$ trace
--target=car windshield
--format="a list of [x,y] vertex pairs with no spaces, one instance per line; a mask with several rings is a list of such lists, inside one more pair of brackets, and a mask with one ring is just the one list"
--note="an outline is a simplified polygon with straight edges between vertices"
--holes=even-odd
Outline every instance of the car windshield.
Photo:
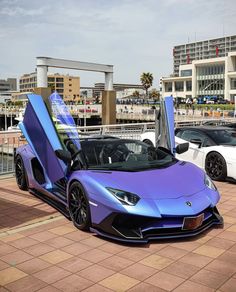
[[175,159],[172,155],[165,152],[159,149],[156,149],[142,142],[134,140],[118,139],[98,139],[96,140],[89,140],[81,141],[81,147],[86,159],[88,165],[88,169],[99,170],[106,170],[129,171],[137,171],[160,168],[166,167],[176,163],[177,159]]
[[210,130],[208,133],[210,137],[214,140],[217,145],[227,145],[236,146],[236,132],[232,130],[227,130],[221,129],[223,130]]

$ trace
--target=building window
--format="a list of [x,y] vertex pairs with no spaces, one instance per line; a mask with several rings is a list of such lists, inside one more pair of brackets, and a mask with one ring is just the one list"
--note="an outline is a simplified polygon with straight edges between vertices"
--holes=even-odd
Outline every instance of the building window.
[[56,87],[59,88],[64,88],[64,83],[56,83]]
[[64,90],[62,89],[57,89],[56,91],[59,93],[63,93]]
[[56,82],[63,82],[64,81],[63,78],[56,78]]
[[172,82],[165,82],[165,91],[168,92],[172,92]]
[[48,82],[53,83],[55,82],[55,78],[53,77],[48,77]]
[[183,81],[176,81],[175,84],[175,91],[183,91],[184,89],[184,85]]
[[186,81],[186,91],[192,91],[192,81]]
[[181,70],[181,76],[192,76],[192,70],[190,69],[188,70]]
[[[200,94],[204,95],[208,95],[217,94],[219,90],[220,91],[223,91],[224,89],[224,80],[222,79],[211,79],[207,80],[199,80],[198,83],[198,90]],[[222,94],[222,92],[219,93]]]
[[236,78],[232,78],[231,81],[231,89],[236,89]]
[[225,69],[223,64],[218,64],[220,65],[208,66],[201,66],[197,68],[197,74],[198,76],[215,75],[220,74],[224,74],[224,71]]

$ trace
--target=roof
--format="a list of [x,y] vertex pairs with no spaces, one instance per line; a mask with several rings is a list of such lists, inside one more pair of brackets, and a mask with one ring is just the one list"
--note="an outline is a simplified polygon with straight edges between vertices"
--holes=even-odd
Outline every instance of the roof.
[[216,130],[227,130],[227,129],[232,131],[232,128],[228,127],[220,126],[194,126],[190,127],[186,127],[176,128],[176,130],[184,130],[188,129],[193,130],[199,130],[204,132]]

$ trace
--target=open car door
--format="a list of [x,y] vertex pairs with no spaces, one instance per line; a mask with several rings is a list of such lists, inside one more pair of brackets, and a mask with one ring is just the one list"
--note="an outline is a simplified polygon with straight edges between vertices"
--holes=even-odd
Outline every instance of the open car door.
[[163,147],[167,149],[173,154],[175,153],[175,144],[174,123],[174,111],[173,96],[168,96],[170,97],[166,97],[161,101],[159,114],[158,112],[157,114],[156,121],[155,129],[156,127],[156,143],[157,147]]
[[[49,97],[46,103],[40,95],[32,94],[27,95],[29,101],[26,108],[23,121],[19,126],[32,149],[45,171],[47,178],[53,183],[66,176],[67,169],[67,165],[55,155],[55,150],[62,150],[66,149],[64,142],[65,138],[76,138],[77,147],[80,148],[78,133],[72,117],[60,96],[56,92]],[[62,131],[64,136],[62,138]]]

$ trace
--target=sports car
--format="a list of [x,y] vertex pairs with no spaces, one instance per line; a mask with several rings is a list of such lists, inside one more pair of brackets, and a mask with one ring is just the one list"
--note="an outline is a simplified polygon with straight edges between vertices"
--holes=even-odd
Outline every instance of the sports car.
[[[24,189],[44,200],[62,212],[67,218],[71,219],[76,227],[82,230],[90,230],[101,236],[125,242],[140,242],[145,243],[152,239],[183,237],[196,235],[214,225],[223,225],[223,220],[216,207],[220,197],[215,185],[211,180],[201,169],[190,163],[180,161],[174,157],[172,148],[154,148],[140,141],[102,136],[79,139],[76,129],[72,130],[74,122],[61,98],[55,93],[50,96],[48,100],[44,101],[41,96],[32,94],[28,96],[29,101],[20,127],[29,144],[17,148],[15,159],[15,169],[17,183],[20,189]],[[173,127],[168,121],[165,135],[169,137],[168,145],[172,145],[170,131]],[[58,119],[66,125],[58,131],[54,121]],[[176,151],[181,153],[187,149],[185,144],[176,147]],[[168,102],[165,102],[166,111],[169,116]],[[65,126],[69,124],[68,131]]]
[[[200,126],[196,127],[189,127],[177,128],[175,131],[175,141],[176,145],[186,142],[189,142],[189,149],[184,153],[175,155],[178,159],[191,162],[195,164],[199,167],[205,170],[208,175],[214,180],[225,180],[227,179],[236,180],[236,132],[232,128],[209,126]],[[146,132],[141,135],[141,140],[150,145],[155,145],[155,132]]]

